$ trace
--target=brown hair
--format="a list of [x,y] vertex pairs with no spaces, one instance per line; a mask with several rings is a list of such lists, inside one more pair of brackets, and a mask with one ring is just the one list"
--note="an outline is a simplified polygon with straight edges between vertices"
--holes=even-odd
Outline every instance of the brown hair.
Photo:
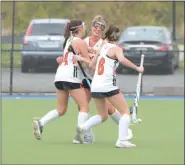
[[71,20],[71,21],[67,23],[64,35],[65,39],[63,46],[63,50],[65,47],[66,43],[68,39],[72,32],[72,34],[74,34],[78,33],[79,26],[80,27],[81,27],[83,23],[81,20]]
[[112,24],[113,25],[110,25],[108,30],[107,30],[105,34],[105,38],[103,39],[108,39],[110,41],[117,41],[118,40],[120,35],[120,31],[118,27]]

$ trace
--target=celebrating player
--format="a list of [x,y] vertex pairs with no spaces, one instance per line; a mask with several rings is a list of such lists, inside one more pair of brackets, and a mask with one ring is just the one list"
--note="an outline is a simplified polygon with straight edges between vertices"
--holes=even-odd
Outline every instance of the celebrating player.
[[[73,20],[68,23],[66,30],[66,32],[64,46],[64,57],[62,61],[57,70],[55,77],[55,83],[57,98],[57,108],[49,112],[43,117],[39,120],[35,120],[34,123],[34,134],[36,138],[36,139],[40,140],[42,134],[43,128],[48,122],[58,118],[59,117],[64,115],[67,110],[68,105],[68,101],[69,93],[75,101],[79,107],[78,121],[78,125],[84,123],[88,118],[88,102],[86,96],[86,94],[84,88],[81,88],[81,84],[83,77],[80,69],[78,65],[75,57],[76,57],[73,53],[68,51],[69,46],[72,45],[75,51],[76,52],[77,52],[81,55],[76,59],[80,59],[89,64],[90,60],[88,53],[88,49],[86,43],[81,39],[85,33],[85,28],[84,24],[85,23],[80,20]],[[78,140],[78,137],[75,138]]]
[[[102,39],[102,36],[104,31],[106,27],[106,23],[104,19],[99,15],[98,15],[93,19],[91,29],[91,36],[89,36],[84,39],[86,43],[88,46],[88,51],[91,59],[100,52],[101,47],[106,43],[106,41]],[[118,124],[121,117],[120,113],[107,101],[106,100],[106,105],[109,114],[113,120],[115,122]],[[84,140],[87,143],[92,143],[96,140],[94,138],[91,130],[89,130],[85,133]],[[83,83],[83,88],[84,86],[87,96],[89,103],[91,99],[91,95],[90,88],[85,79],[84,79],[82,83]],[[90,81],[91,83],[94,74],[94,70],[90,69],[92,68],[88,68],[84,70],[87,74]],[[73,142],[76,143],[80,143],[74,139]]]
[[144,68],[142,67],[138,67],[124,57],[122,49],[116,45],[121,32],[119,30],[115,25],[111,25],[105,34],[105,37],[108,41],[108,43],[104,44],[100,52],[100,54],[93,58],[93,60],[91,63],[91,68],[95,67],[95,71],[91,86],[91,94],[94,99],[98,113],[98,115],[93,116],[89,119],[83,124],[77,126],[77,133],[81,143],[83,144],[84,134],[93,127],[105,121],[108,117],[108,111],[106,107],[106,99],[120,112],[121,116],[120,121],[119,119],[118,139],[116,143],[116,146],[121,148],[125,147],[127,148],[132,147],[136,147],[136,145],[130,142],[128,136],[128,130],[130,122],[130,115],[127,104],[125,100],[120,92],[118,87],[116,84],[116,69],[119,62],[124,65],[128,67],[132,68],[139,72],[143,72]]
[[[102,39],[102,36],[104,31],[106,27],[106,23],[104,19],[99,15],[98,15],[93,19],[91,29],[91,36],[89,36],[84,39],[88,47],[88,49],[89,55],[91,59],[99,53],[101,48],[107,41]],[[116,124],[119,124],[119,121],[121,117],[121,114],[112,106],[108,100],[106,100],[106,106],[108,110],[108,113]],[[83,143],[85,143],[89,144],[94,142],[95,140],[92,132],[90,128],[85,134]],[[90,88],[85,79],[82,82],[86,92],[88,101],[89,103],[91,99],[91,93]],[[90,82],[91,82],[95,71],[90,68],[86,68],[85,71],[88,77]],[[132,132],[130,128],[129,131],[129,139],[132,138]],[[74,139],[73,138],[73,143],[77,143],[76,144],[80,143],[80,142],[76,140],[76,135]],[[59,64],[60,63],[62,59],[60,56],[57,60]]]

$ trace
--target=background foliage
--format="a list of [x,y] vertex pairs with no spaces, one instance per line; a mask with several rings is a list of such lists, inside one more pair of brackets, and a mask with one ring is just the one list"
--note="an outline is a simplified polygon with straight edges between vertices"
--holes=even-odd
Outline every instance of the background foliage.
[[[92,18],[98,14],[104,16],[106,20],[110,20],[107,22],[119,25],[120,28],[123,29],[128,26],[141,25],[158,25],[167,26],[170,30],[172,26],[172,2],[115,2],[117,1],[111,2],[20,2],[16,1],[16,13],[15,30],[17,34],[25,31],[31,19],[38,18],[67,18],[72,19],[76,18],[81,19],[85,21],[87,25],[90,25]],[[184,2],[176,2],[176,14],[177,34],[183,37],[184,35]],[[4,20],[3,19],[3,24],[4,28],[11,29],[12,19],[12,2],[2,2],[2,12],[6,12],[6,16]]]

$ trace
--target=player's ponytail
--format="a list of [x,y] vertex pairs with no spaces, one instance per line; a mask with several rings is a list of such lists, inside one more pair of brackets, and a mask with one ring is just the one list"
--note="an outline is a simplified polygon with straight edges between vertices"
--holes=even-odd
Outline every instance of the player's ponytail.
[[66,26],[64,35],[65,39],[64,43],[63,44],[63,50],[65,48],[66,44],[67,41],[70,35],[70,34],[69,21]]
[[67,41],[68,40],[70,36],[75,35],[77,32],[78,34],[78,31],[80,27],[84,27],[84,23],[80,20],[72,20],[66,25],[65,34],[64,33],[65,40],[63,46],[63,50],[65,48]]

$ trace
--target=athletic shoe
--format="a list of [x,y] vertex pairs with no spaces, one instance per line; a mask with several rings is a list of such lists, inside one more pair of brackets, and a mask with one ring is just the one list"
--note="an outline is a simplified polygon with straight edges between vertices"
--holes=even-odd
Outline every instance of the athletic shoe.
[[116,145],[116,147],[121,148],[132,148],[136,147],[136,145],[131,143],[130,141],[125,141],[117,140]]
[[95,141],[93,133],[92,132],[90,133],[85,133],[84,138],[84,142],[82,143],[87,144],[93,144]]
[[[92,144],[96,141],[95,140],[94,136],[92,132],[90,133],[85,132],[84,135],[83,144]],[[129,127],[128,132],[128,138],[126,139],[131,140],[133,138],[133,134],[131,129]],[[77,139],[80,138],[76,135],[73,139],[73,143],[76,144],[81,144],[81,142]]]
[[39,120],[34,120],[33,125],[34,130],[34,134],[37,140],[41,140],[43,130],[43,126],[41,124]]
[[[90,133],[85,132],[84,135],[83,144],[92,144],[96,141],[95,140],[94,136],[92,132]],[[128,138],[126,139],[131,140],[133,138],[133,134],[131,129],[129,127],[128,132]],[[80,143],[78,135],[76,135],[73,140],[73,143],[76,144],[81,144],[81,141]]]
[[87,131],[83,125],[79,125],[78,127],[77,125],[76,131],[77,133],[75,137],[77,141],[79,141],[81,143],[85,142],[84,141],[85,132]]
[[[86,132],[84,135],[83,144],[93,144],[95,142],[94,135],[92,134],[90,134]],[[81,143],[78,139],[78,135],[75,135],[74,139],[73,137],[73,143],[76,144],[81,144]]]
[[78,140],[78,136],[76,134],[75,137],[73,139],[73,143],[76,144],[80,144],[82,143]]

